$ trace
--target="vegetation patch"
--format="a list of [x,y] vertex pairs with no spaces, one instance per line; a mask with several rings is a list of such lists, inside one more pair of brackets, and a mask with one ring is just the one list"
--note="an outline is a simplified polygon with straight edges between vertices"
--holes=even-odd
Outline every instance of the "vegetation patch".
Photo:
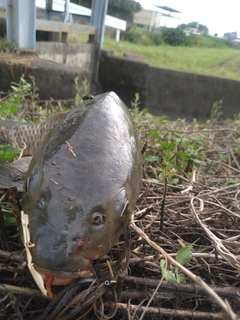
[[[159,46],[153,45],[148,46],[124,41],[117,42],[109,37],[105,37],[103,49],[113,51],[116,55],[121,56],[125,53],[137,54],[145,62],[152,66],[156,67],[201,74],[220,77],[237,80],[240,80],[240,75],[238,71],[240,67],[239,64],[240,50],[227,47],[223,47],[211,48],[178,46],[162,45]],[[227,65],[231,65],[230,69]]]

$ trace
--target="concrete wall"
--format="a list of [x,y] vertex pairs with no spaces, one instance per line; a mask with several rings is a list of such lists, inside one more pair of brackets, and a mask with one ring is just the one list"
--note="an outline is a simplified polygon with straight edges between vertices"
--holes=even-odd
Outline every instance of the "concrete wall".
[[[18,82],[22,73],[26,74],[35,74],[37,85],[39,88],[43,88],[44,93],[40,92],[41,99],[47,99],[50,97],[58,99],[73,99],[72,95],[69,96],[70,92],[74,92],[73,85],[73,78],[78,74],[80,80],[87,76],[89,87],[88,92],[95,92],[97,84],[98,76],[99,59],[100,49],[96,45],[88,43],[68,43],[44,41],[36,41],[36,53],[43,63],[38,62],[36,57],[34,64],[29,67],[29,64],[23,55],[22,62],[19,56],[19,66],[17,66],[17,62],[9,56],[6,63],[9,67],[11,64],[11,69],[14,69],[14,74],[7,74],[4,66],[5,62],[0,58],[0,73],[2,77],[1,70],[5,70],[6,80],[0,78],[0,90],[5,91],[9,90],[11,82],[12,81]],[[63,84],[64,88],[58,89],[58,93],[56,96],[55,92],[57,88],[49,86],[48,83],[54,75],[59,83],[60,79],[56,72],[58,68],[63,80],[63,72],[66,72],[67,79],[70,79],[70,74],[72,74],[70,82]],[[6,37],[6,17],[0,15],[0,37]],[[38,35],[55,36],[59,37],[59,33],[43,32],[37,31],[37,37],[38,38],[42,38]],[[40,77],[37,70],[41,70],[41,64],[44,69],[39,73],[43,74],[45,72],[46,77]],[[55,62],[55,64],[50,62],[50,61]],[[49,95],[47,98],[47,91]],[[26,66],[23,68],[24,63]],[[19,53],[21,56],[22,52]],[[49,76],[47,75],[49,71]]]
[[39,88],[40,100],[47,100],[51,98],[56,99],[64,99],[62,100],[74,99],[76,93],[74,87],[74,78],[79,76],[79,82],[85,78],[90,79],[91,73],[87,70],[82,68],[64,65],[65,64],[59,64],[54,62],[41,59],[33,55],[25,55],[20,58],[11,59],[2,55],[0,58],[0,92],[8,92],[12,81],[13,81],[18,83],[22,74],[24,74],[26,79],[31,83],[29,76],[30,75],[35,77],[36,86]]
[[[222,99],[224,117],[231,117],[240,112],[240,82],[231,80],[163,69],[150,67],[145,63],[137,60],[134,56],[130,58],[122,57],[116,57],[112,54],[102,51],[99,67],[99,74],[98,78],[98,49],[91,44],[83,44],[45,43],[40,42],[37,49],[40,56],[61,62],[57,63],[49,60],[39,58],[35,55],[26,56],[20,53],[16,56],[0,55],[0,91],[8,92],[12,81],[18,82],[22,74],[34,76],[42,100],[49,99],[74,99],[75,95],[74,82],[74,77],[78,76],[80,81],[87,77],[90,85],[88,91],[99,93],[114,90],[129,107],[136,91],[140,94],[141,108],[147,108],[152,114],[159,115],[166,114],[171,120],[180,117],[189,120],[196,118],[200,120],[208,119],[214,102]],[[98,79],[98,89],[95,87]]]
[[90,74],[89,83],[90,81],[90,91],[96,91],[96,81],[97,83],[99,60],[98,61],[99,53],[99,48],[95,45],[88,43],[72,43],[50,42],[36,42],[36,53],[41,59],[50,60],[58,63],[80,68],[87,70]]
[[156,115],[160,115],[164,114],[173,119],[180,117],[189,120],[196,118],[199,120],[205,120],[209,118],[211,109],[214,102],[223,99],[222,111],[225,117],[231,117],[240,112],[240,82],[232,80],[225,79],[169,70],[161,68],[150,67],[145,63],[125,58],[116,57],[111,53],[102,51],[101,56],[99,74],[99,79],[101,87],[100,91],[108,91],[113,90],[119,95],[128,106],[130,106],[130,101],[134,98],[134,93],[139,92],[143,108],[148,108],[149,112]]
[[96,92],[97,79],[98,75],[99,55],[99,51],[98,47],[92,44],[84,43],[72,43],[48,42],[37,42],[36,53],[24,50],[12,55],[8,55],[0,54],[0,91],[7,92],[10,88],[11,82],[18,82],[23,73],[26,79],[31,83],[29,75],[34,76],[41,100],[47,100],[51,98],[56,99],[74,99],[76,92],[74,88],[74,78],[79,77],[80,86],[83,79],[88,79],[88,87],[87,92]]
[[115,91],[119,95],[126,105],[130,107],[130,102],[134,97],[134,93],[139,92],[141,95],[141,100],[144,106],[146,102],[147,90],[147,83],[146,81],[148,69],[148,65],[144,63],[139,62],[122,57],[116,57],[102,50],[101,55],[99,70],[99,84],[100,86],[98,90],[100,92]]

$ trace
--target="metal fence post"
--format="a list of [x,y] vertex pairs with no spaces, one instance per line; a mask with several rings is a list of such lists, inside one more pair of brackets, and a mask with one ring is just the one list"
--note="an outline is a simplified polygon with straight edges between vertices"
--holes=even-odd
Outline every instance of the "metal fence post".
[[53,0],[46,0],[45,15],[45,19],[48,20],[52,20],[52,16],[53,4]]
[[94,26],[98,28],[97,32],[96,39],[97,44],[99,44],[101,50],[103,44],[105,27],[105,21],[107,10],[108,4],[108,0],[93,0],[92,3],[92,13],[90,21],[90,25]]
[[36,9],[35,0],[7,0],[6,14],[7,16],[7,40],[13,41],[17,44],[19,48],[29,49],[36,50]]

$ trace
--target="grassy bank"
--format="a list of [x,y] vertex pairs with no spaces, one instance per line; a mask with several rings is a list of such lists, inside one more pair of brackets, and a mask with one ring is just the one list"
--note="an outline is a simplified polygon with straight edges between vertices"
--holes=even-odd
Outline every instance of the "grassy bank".
[[175,47],[166,45],[156,46],[146,46],[123,41],[117,42],[109,37],[105,37],[104,42],[103,49],[113,51],[115,55],[121,56],[125,53],[137,54],[140,58],[151,66],[158,67],[203,74],[237,80],[240,80],[240,50],[226,47],[222,48],[185,47],[177,46]]

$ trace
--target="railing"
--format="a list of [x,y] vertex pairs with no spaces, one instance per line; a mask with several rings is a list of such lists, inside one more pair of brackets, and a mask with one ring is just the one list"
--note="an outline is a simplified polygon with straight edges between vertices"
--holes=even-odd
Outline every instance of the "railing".
[[57,32],[67,33],[70,32],[77,32],[82,34],[86,34],[95,36],[97,31],[97,28],[91,26],[85,25],[81,25],[68,23],[64,23],[55,21],[50,21],[37,19],[36,22],[36,30],[40,31]]
[[[93,0],[92,5],[92,10],[71,3],[70,0],[0,0],[0,7],[4,7],[6,11],[7,39],[16,43],[19,48],[31,49],[35,50],[36,46],[36,35],[35,30],[38,30],[52,32],[62,32],[62,41],[67,43],[68,32],[73,31],[80,33],[88,33],[89,35],[90,42],[94,42],[102,48],[104,36],[105,25],[116,28],[116,40],[118,41],[120,37],[120,30],[126,30],[126,22],[122,20],[106,15],[108,0]],[[89,27],[72,24],[72,15],[76,16],[88,21],[90,20],[91,27]],[[40,21],[36,19],[36,5],[45,10],[45,16],[46,20]],[[52,16],[56,14],[56,12],[63,22],[57,22],[53,21]]]
[[[92,10],[72,3],[70,1],[69,6],[69,13],[77,16],[82,17],[80,16],[86,17],[90,20]],[[114,29],[124,31],[126,30],[126,21],[107,15],[106,16],[105,25]],[[52,6],[53,11],[61,12],[61,13],[65,12],[65,0],[53,0],[53,8]],[[46,0],[36,0],[36,7],[38,8],[45,9],[46,7]],[[5,8],[6,10],[7,0],[0,0],[0,8]]]

